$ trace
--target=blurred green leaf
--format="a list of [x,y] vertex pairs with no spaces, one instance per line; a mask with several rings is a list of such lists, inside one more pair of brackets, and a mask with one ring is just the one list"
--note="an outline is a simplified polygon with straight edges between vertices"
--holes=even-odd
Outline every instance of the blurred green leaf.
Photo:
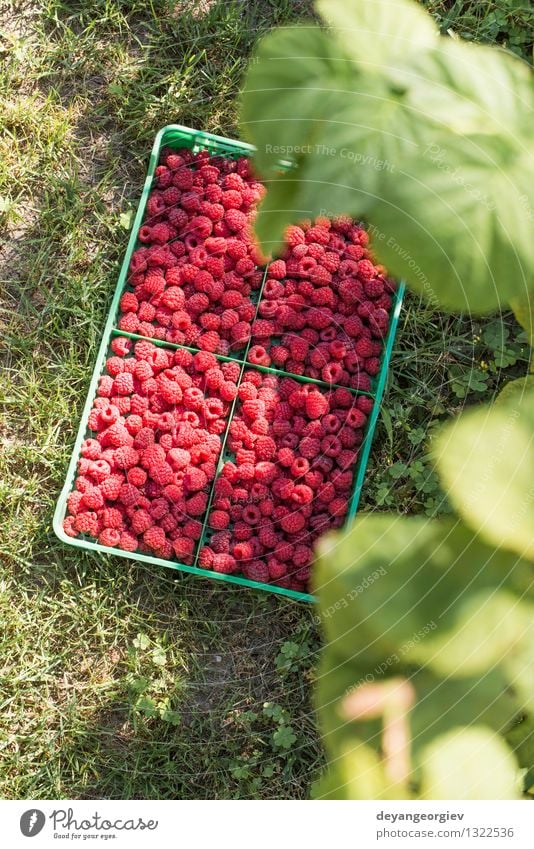
[[433,442],[433,449],[439,471],[453,504],[467,523],[487,540],[534,559],[534,500],[532,496],[534,461],[534,393],[526,392],[522,398],[508,394],[508,399],[492,407],[479,407],[467,411],[443,428],[441,435]]
[[510,750],[501,738],[481,726],[457,729],[434,740],[426,749],[422,756],[422,785],[421,798],[426,799],[483,799],[510,800],[519,798],[519,771],[518,766]]

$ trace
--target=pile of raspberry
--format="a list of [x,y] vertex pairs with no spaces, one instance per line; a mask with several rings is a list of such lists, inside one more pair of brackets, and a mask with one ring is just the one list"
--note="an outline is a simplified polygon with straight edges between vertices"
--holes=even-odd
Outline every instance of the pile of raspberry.
[[348,217],[329,219],[320,216],[314,222],[306,221],[297,226],[290,226],[286,232],[287,249],[282,257],[269,265],[258,313],[252,329],[252,342],[247,360],[253,364],[274,367],[298,375],[305,375],[331,383],[366,391],[370,391],[372,379],[379,371],[384,338],[388,328],[394,281],[387,277],[384,267],[374,264],[368,247],[369,236],[366,230]]
[[235,457],[225,462],[214,486],[214,494],[208,519],[210,539],[199,551],[198,566],[228,574],[241,573],[249,579],[299,591],[307,591],[314,541],[325,531],[343,524],[352,490],[354,470],[367,419],[373,405],[371,398],[356,395],[345,387],[329,388],[250,370],[245,371],[238,390],[239,401],[229,426],[227,448]]
[[250,294],[261,288],[264,273],[257,267],[264,261],[252,235],[252,225],[258,204],[266,189],[254,176],[248,158],[211,157],[206,151],[175,150],[164,149],[154,177],[155,185],[147,201],[146,218],[137,236],[142,245],[132,255],[129,272],[130,290],[124,293],[120,301],[119,330],[225,355],[243,350],[248,343],[256,310]]
[[232,403],[236,396],[240,367],[236,362],[221,363],[211,352],[200,351],[194,354],[184,349],[167,350],[147,340],[136,341],[118,336],[114,340],[88,421],[88,428],[92,435],[83,441],[74,489],[68,497],[68,514],[64,521],[64,530],[71,538],[81,534],[96,538],[101,545],[153,554],[164,559],[175,559],[186,564],[193,564],[221,448],[221,439]]

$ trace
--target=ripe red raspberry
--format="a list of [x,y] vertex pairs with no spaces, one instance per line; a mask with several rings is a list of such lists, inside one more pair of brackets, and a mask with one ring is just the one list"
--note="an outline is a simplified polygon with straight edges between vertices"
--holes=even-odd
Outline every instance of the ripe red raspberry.
[[74,526],[79,533],[86,534],[94,537],[98,536],[99,528],[99,523],[97,513],[90,511],[78,513],[75,518]]
[[373,400],[366,396],[358,396],[355,402],[355,406],[360,410],[367,415],[369,415],[373,408]]
[[138,466],[129,469],[127,473],[127,482],[138,488],[143,486],[147,479],[147,474],[144,469]]
[[224,217],[225,222],[231,231],[235,233],[243,233],[241,232],[247,228],[247,216],[242,212],[236,209],[231,208],[226,210]]
[[373,349],[373,344],[369,338],[361,337],[355,344],[355,351],[358,356],[366,359],[372,356],[374,352]]
[[118,469],[129,469],[137,465],[139,461],[139,452],[130,446],[121,446],[114,451],[114,462]]
[[222,530],[228,527],[230,521],[230,517],[227,511],[223,510],[216,510],[211,511],[209,518],[209,526],[216,530]]
[[216,352],[219,348],[221,337],[215,330],[210,330],[200,335],[197,342],[198,346],[203,350],[211,352]]
[[267,583],[269,580],[269,571],[267,563],[261,560],[257,559],[246,563],[243,566],[243,574],[250,580],[261,583]]
[[207,546],[203,546],[200,550],[198,557],[198,564],[200,568],[207,569],[212,569],[215,555],[211,548]]
[[330,362],[321,369],[321,376],[324,381],[330,383],[340,383],[343,379],[343,369],[341,365],[337,362]]
[[192,563],[195,544],[195,540],[184,537],[180,537],[172,541],[172,547],[175,555],[178,561],[189,565]]
[[329,411],[329,402],[327,397],[323,395],[318,391],[310,391],[306,397],[305,402],[306,415],[311,419],[318,419],[324,416]]
[[236,559],[240,561],[245,560],[250,560],[254,555],[254,546],[248,541],[244,540],[236,544],[233,549],[233,554]]
[[269,354],[264,346],[259,344],[257,345],[253,345],[249,350],[248,354],[248,358],[249,362],[256,365],[269,366],[271,362]]
[[304,516],[298,510],[284,515],[280,521],[280,525],[285,532],[289,534],[295,534],[301,531],[304,527],[306,522]]
[[139,304],[137,298],[133,292],[125,292],[121,297],[119,305],[121,312],[137,312]]
[[119,356],[125,356],[129,353],[131,349],[133,344],[131,340],[125,337],[115,337],[111,343],[111,348],[113,352]]
[[233,173],[235,166],[233,162],[227,162],[228,165],[231,165],[232,169],[232,173],[227,173],[222,182],[222,187],[227,190],[230,189],[242,192],[245,187],[244,179],[237,173]]
[[283,280],[286,275],[286,264],[283,260],[279,259],[270,263],[268,270],[268,276],[273,279],[279,280]]
[[229,380],[224,380],[221,384],[219,388],[219,393],[223,401],[232,401],[236,397],[237,393],[237,387],[234,382]]
[[234,189],[230,189],[223,192],[221,198],[221,203],[226,210],[231,208],[238,209],[242,206],[242,197],[240,192]]
[[305,234],[301,227],[295,225],[291,225],[286,228],[284,235],[285,240],[288,246],[291,248],[304,243],[306,239]]
[[252,337],[260,339],[267,339],[274,334],[275,330],[273,322],[263,319],[258,319],[253,322],[252,329]]
[[135,511],[131,519],[131,527],[135,534],[139,535],[144,533],[145,531],[154,526],[154,519],[146,509],[140,509]]
[[365,369],[369,375],[373,376],[377,375],[380,369],[380,361],[377,357],[373,357],[365,360]]
[[113,474],[100,484],[100,490],[105,499],[109,501],[114,501],[118,499],[120,494],[122,485],[124,482],[124,478],[122,474]]
[[299,447],[300,452],[303,457],[309,460],[312,460],[319,455],[321,448],[321,444],[318,439],[310,437],[304,437],[301,441]]
[[202,490],[207,484],[208,480],[206,474],[199,468],[191,467],[184,473],[183,483],[186,489],[190,492],[196,492]]
[[206,492],[198,492],[187,499],[186,504],[187,514],[190,516],[201,516],[207,508],[208,496]]
[[157,526],[152,526],[143,533],[143,541],[148,548],[156,551],[164,546],[166,539],[165,531]]
[[78,536],[78,532],[76,529],[74,516],[66,516],[63,520],[63,529],[68,537],[74,538]]
[[95,460],[99,458],[101,453],[101,446],[99,442],[95,439],[87,438],[82,444],[80,452],[82,456],[86,458],[91,460]]
[[174,478],[174,474],[171,466],[166,461],[156,461],[148,467],[148,472],[153,481],[163,486],[164,486],[172,482]]
[[184,307],[185,301],[185,293],[179,286],[171,286],[162,294],[160,304],[173,311],[180,310]]
[[283,367],[290,355],[289,351],[286,347],[279,345],[275,346],[272,346],[269,351],[273,365],[280,368]]
[[304,338],[295,336],[290,339],[289,346],[290,354],[292,359],[298,362],[304,362],[308,354],[310,346],[308,341]]
[[[362,278],[369,280],[375,276],[376,272],[375,267],[371,261],[367,259],[363,259],[358,262],[358,275]],[[381,288],[380,294],[384,293],[383,292],[383,285]]]
[[193,184],[193,173],[187,166],[183,165],[183,161],[178,164],[178,160],[181,157],[169,157],[169,159],[173,164],[168,166],[175,172],[173,178],[173,185],[176,186],[182,190],[190,190]]
[[321,440],[321,450],[326,457],[337,457],[342,449],[342,444],[338,436],[334,434],[328,434]]
[[293,489],[291,495],[291,500],[295,502],[296,504],[301,505],[309,504],[313,498],[313,491],[310,487],[305,484],[296,484]]
[[227,553],[217,553],[213,555],[212,567],[214,571],[224,574],[231,574],[237,570],[237,563],[234,557]]

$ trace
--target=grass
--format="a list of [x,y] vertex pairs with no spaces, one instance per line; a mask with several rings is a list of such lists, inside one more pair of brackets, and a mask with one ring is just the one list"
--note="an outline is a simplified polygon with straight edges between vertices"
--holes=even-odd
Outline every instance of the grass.
[[[184,3],[99,0],[72,2],[45,1],[9,4],[0,22],[0,201],[0,351],[2,374],[0,386],[0,709],[0,796],[7,798],[304,798],[323,763],[309,695],[319,640],[310,607],[113,558],[98,557],[62,546],[51,532],[51,518],[71,450],[105,316],[127,238],[125,223],[136,203],[156,128],[172,121],[230,136],[237,134],[235,97],[249,53],[258,36],[272,26],[310,16],[309,4],[289,1]],[[440,315],[410,296],[404,315],[363,503],[364,509],[394,506],[401,511],[433,513],[446,508],[425,449],[425,440],[437,421],[468,403],[491,397],[505,381],[525,372],[528,353],[521,331],[509,316],[480,322]],[[468,26],[474,3],[428,3],[434,13],[450,27]]]

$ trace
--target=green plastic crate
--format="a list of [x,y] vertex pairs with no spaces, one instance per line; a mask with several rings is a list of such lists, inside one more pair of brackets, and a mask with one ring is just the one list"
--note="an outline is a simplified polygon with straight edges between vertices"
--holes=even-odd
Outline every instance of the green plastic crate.
[[[168,125],[158,132],[152,150],[147,174],[110,309],[105,325],[101,342],[64,485],[56,506],[53,522],[54,530],[59,539],[65,543],[79,548],[171,568],[194,575],[279,594],[297,600],[311,602],[316,600],[313,595],[253,581],[240,576],[222,574],[196,567],[139,553],[103,546],[89,538],[73,538],[64,533],[63,525],[67,507],[67,499],[74,482],[81,445],[88,434],[87,423],[112,338],[118,335],[138,339],[143,337],[118,330],[116,326],[120,298],[127,285],[126,279],[131,257],[137,245],[137,234],[143,220],[145,208],[162,147],[178,148],[183,147],[197,151],[204,148],[212,154],[232,157],[253,155],[254,149],[251,145],[178,125]],[[381,367],[370,392],[351,391],[371,397],[376,401],[367,423],[365,434],[357,464],[353,491],[346,522],[353,520],[358,508],[371,447],[387,376],[388,368],[397,328],[404,292],[404,283],[400,283],[395,294],[390,319],[390,324],[381,360]],[[248,345],[241,357],[235,355],[231,357],[217,356],[222,359],[241,362],[241,375],[246,368],[283,375],[287,373],[277,369],[253,365],[246,362]],[[197,546],[197,554],[206,536],[211,494],[206,513],[202,536]],[[303,376],[290,375],[297,380],[303,382],[317,383],[327,388],[328,384]],[[169,348],[185,347],[158,340],[152,339],[153,344]],[[224,434],[219,467],[223,463],[228,426]],[[235,404],[235,400],[228,417],[228,425],[231,420]]]

